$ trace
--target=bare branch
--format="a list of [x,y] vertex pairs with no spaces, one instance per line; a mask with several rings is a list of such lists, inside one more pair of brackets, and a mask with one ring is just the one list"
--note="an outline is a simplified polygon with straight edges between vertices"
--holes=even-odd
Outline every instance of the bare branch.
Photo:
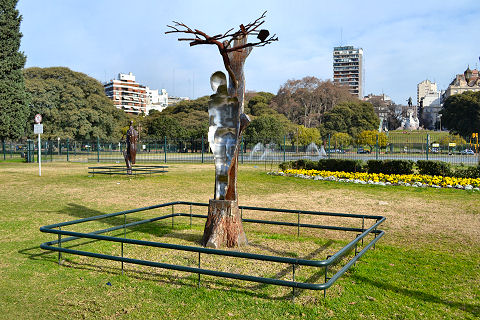
[[230,64],[230,61],[228,55],[229,52],[239,52],[250,47],[261,47],[278,40],[275,34],[269,38],[263,41],[247,43],[238,46],[230,47],[235,40],[245,39],[250,35],[259,35],[258,28],[265,23],[264,19],[267,11],[264,11],[261,16],[252,22],[245,25],[242,24],[237,31],[233,32],[233,27],[224,33],[211,36],[198,29],[192,29],[185,24],[177,21],[173,21],[174,25],[166,25],[170,30],[166,30],[165,34],[174,33],[194,34],[194,38],[179,38],[178,41],[190,41],[189,45],[192,46],[203,44],[211,44],[216,45],[222,57],[226,69],[236,88],[237,85],[237,80]]

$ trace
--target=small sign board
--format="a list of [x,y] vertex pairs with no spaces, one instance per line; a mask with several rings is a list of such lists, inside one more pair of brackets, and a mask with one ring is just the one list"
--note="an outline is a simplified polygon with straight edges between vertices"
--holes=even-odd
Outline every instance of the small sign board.
[[34,134],[43,134],[43,124],[34,124]]
[[42,122],[42,118],[41,114],[36,114],[34,120],[36,124],[38,124]]
[[455,147],[456,145],[456,143],[449,143],[449,147]]
[[433,142],[432,147],[434,147],[438,148],[439,147],[439,143],[434,143]]

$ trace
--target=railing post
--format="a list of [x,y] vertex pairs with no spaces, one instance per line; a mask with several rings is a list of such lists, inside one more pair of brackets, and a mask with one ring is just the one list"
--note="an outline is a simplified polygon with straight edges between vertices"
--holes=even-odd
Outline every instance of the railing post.
[[202,134],[201,145],[201,163],[204,163],[204,137]]
[[167,163],[167,138],[165,135],[164,140],[164,162]]
[[426,143],[426,159],[428,162],[429,158],[429,134],[427,134]]
[[284,135],[283,151],[283,162],[287,161],[286,160],[286,135]]
[[[325,272],[324,283],[327,283],[328,279],[327,275],[328,271],[328,265],[326,265],[325,268]],[[326,289],[324,289],[324,298],[326,298]],[[327,256],[327,260],[329,257],[330,256]]]
[[[58,253],[58,264],[61,265],[62,254],[60,250]],[[58,234],[58,245],[60,249],[61,247],[61,234]],[[59,227],[59,230],[61,230],[61,227]]]
[[[364,223],[365,218],[363,216],[362,218],[362,234],[365,230],[364,229],[365,221]],[[363,239],[362,237],[362,247],[363,245],[364,237]]]
[[376,143],[375,147],[376,151],[375,149],[376,156],[376,160],[378,160],[379,156],[379,137],[377,133],[376,136]]
[[[124,212],[124,222],[123,226],[124,230],[124,239],[126,239],[126,215]],[[124,255],[124,242],[122,242],[121,245],[121,256],[123,259]],[[124,263],[122,260],[121,266],[122,272],[122,276],[124,273]]]
[[331,136],[332,135],[328,134],[328,148],[327,157],[330,158],[330,150],[331,152],[330,148],[331,148],[330,146]]
[[5,142],[3,139],[2,142],[3,156],[4,160],[6,160],[6,155]]
[[[202,253],[198,252],[198,267],[200,270],[201,266],[201,254]],[[200,273],[198,273],[198,288],[200,285]]]
[[190,203],[190,229],[192,226],[192,206]]
[[97,163],[101,162],[100,161],[100,145],[99,138],[97,135]]
[[67,143],[66,141],[67,145],[66,148],[67,152],[66,150],[67,154],[67,163],[69,160],[69,138],[67,138]]
[[76,139],[74,142],[74,156],[76,156]]
[[14,157],[13,156],[12,151],[13,150],[12,147],[12,143],[10,140],[10,158]]
[[299,237],[300,231],[300,212],[297,212],[297,237]]
[[[292,264],[292,281],[295,282],[295,264]],[[292,287],[292,299],[294,302],[295,296],[295,287]]]

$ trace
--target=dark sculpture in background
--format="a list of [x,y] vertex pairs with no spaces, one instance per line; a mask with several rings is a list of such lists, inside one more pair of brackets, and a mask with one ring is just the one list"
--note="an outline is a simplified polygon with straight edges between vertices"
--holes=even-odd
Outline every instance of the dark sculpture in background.
[[[224,246],[233,247],[245,245],[247,242],[238,205],[237,179],[238,163],[238,156],[242,132],[250,122],[248,116],[243,113],[244,107],[245,81],[243,69],[245,61],[253,48],[263,46],[279,39],[275,35],[271,36],[268,30],[263,29],[257,30],[264,22],[265,12],[253,22],[246,25],[241,24],[238,31],[233,32],[233,28],[224,33],[211,36],[200,30],[190,28],[185,24],[174,21],[175,25],[165,33],[185,33],[193,36],[189,38],[179,38],[178,41],[190,41],[190,46],[202,44],[212,44],[217,46],[229,77],[228,86],[226,77],[223,72],[217,71],[211,76],[210,83],[215,93],[210,97],[209,106],[209,125],[208,140],[214,156],[216,170],[214,199],[210,199],[207,219],[202,242],[204,246],[216,248]],[[249,43],[247,39],[249,35],[256,35],[258,41]]]
[[127,170],[127,174],[132,174],[132,165],[135,164],[136,156],[136,148],[137,148],[136,144],[138,140],[138,133],[133,127],[133,121],[130,121],[130,125],[129,128],[126,133],[126,149],[124,152],[124,156],[126,164]]

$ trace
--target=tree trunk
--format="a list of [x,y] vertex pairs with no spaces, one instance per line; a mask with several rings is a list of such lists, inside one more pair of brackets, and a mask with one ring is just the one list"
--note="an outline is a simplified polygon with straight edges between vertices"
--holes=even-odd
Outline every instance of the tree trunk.
[[215,200],[211,199],[209,202],[208,215],[204,230],[202,244],[207,247],[218,248],[226,246],[230,248],[242,246],[247,244],[247,239],[244,231],[237,201],[227,200]]

